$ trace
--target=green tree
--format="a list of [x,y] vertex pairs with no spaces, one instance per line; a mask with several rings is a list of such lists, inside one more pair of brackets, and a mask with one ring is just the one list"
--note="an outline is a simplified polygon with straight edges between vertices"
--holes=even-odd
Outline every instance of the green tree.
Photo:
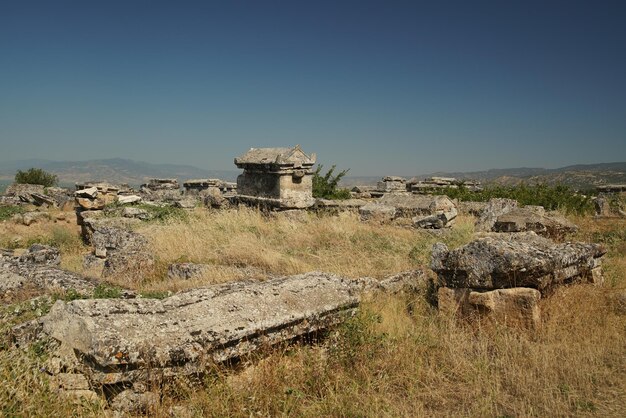
[[29,170],[25,171],[18,170],[15,176],[15,182],[19,184],[35,184],[42,185],[46,187],[50,187],[55,186],[58,182],[58,178],[56,175],[47,172],[42,169],[36,168],[30,168]]
[[321,172],[324,165],[318,165],[313,176],[313,197],[317,198],[332,199],[347,199],[351,197],[349,190],[338,188],[339,181],[348,173],[349,169],[344,170],[336,174],[335,173],[336,166],[334,165],[330,168],[326,174],[322,175]]

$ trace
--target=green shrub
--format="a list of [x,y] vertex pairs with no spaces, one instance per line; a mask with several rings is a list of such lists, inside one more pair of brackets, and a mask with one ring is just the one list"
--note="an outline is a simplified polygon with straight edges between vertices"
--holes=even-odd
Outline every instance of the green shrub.
[[15,176],[15,182],[21,184],[35,184],[42,185],[46,187],[50,187],[55,186],[58,182],[58,178],[56,175],[47,172],[42,169],[36,168],[31,168],[27,171],[18,170]]
[[521,206],[532,205],[542,206],[547,210],[560,210],[570,214],[584,215],[593,213],[594,209],[593,202],[590,196],[583,195],[576,192],[564,185],[551,186],[544,184],[528,185],[523,184],[516,186],[496,186],[488,187],[483,190],[475,192],[471,191],[462,185],[457,188],[446,188],[433,191],[434,194],[440,194],[463,201],[487,201],[493,198],[505,198],[517,200]]
[[94,299],[112,299],[121,297],[122,291],[120,288],[103,284],[100,284],[94,289],[93,296]]
[[349,190],[338,188],[339,181],[346,175],[349,169],[340,172],[334,175],[334,173],[336,166],[332,166],[325,175],[321,175],[321,171],[324,166],[319,164],[313,175],[313,197],[317,198],[342,200],[343,199],[347,199],[351,197]]
[[10,219],[13,215],[23,213],[24,211],[22,207],[18,206],[0,206],[0,221],[2,221]]

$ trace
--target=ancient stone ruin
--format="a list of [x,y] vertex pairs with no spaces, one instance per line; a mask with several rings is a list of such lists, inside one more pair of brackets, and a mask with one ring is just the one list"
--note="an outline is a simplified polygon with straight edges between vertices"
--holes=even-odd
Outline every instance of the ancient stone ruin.
[[291,148],[253,148],[243,155],[235,159],[236,166],[245,170],[237,179],[237,192],[236,201],[238,202],[279,209],[300,209],[312,207],[315,202],[312,196],[312,168],[316,159],[316,154],[306,155],[299,146]]
[[432,251],[431,268],[438,274],[439,290],[439,311],[462,316],[470,316],[532,328],[537,326],[540,318],[539,299],[557,286],[579,280],[602,283],[601,258],[606,252],[600,244],[576,243],[555,244],[533,232],[511,234],[499,234],[478,239],[458,249],[450,250],[442,243],[435,244]]
[[84,396],[105,394],[115,406],[119,396],[146,397],[159,396],[145,391],[177,376],[201,377],[211,364],[228,362],[258,349],[322,331],[350,317],[358,306],[363,291],[377,289],[394,292],[423,285],[426,275],[419,270],[380,281],[368,278],[353,280],[317,272],[296,276],[272,279],[264,282],[254,281],[228,283],[182,292],[162,300],[152,299],[97,299],[55,303],[49,314],[38,321],[40,332],[57,342],[58,348],[49,361],[46,369],[61,388]]
[[506,199],[496,198],[491,200],[478,211],[478,218],[475,225],[477,231],[510,232],[522,232],[531,231],[543,236],[555,239],[562,239],[568,234],[576,232],[578,227],[557,212],[546,212],[544,208],[540,206],[531,206],[519,207],[518,202],[511,199]]
[[446,196],[421,196],[409,194],[387,194],[376,201],[365,204],[359,208],[359,212],[363,220],[373,219],[383,221],[388,221],[400,218],[407,218],[412,220],[414,226],[419,228],[438,229],[451,226],[456,218],[458,213],[454,202]]
[[382,180],[378,182],[376,188],[376,192],[383,193],[390,193],[407,192],[406,179],[402,177],[394,176],[387,176],[382,178]]
[[415,178],[407,182],[407,190],[419,194],[427,194],[440,189],[451,188],[459,188],[461,185],[465,187],[470,191],[479,191],[483,189],[480,182],[472,180],[463,180],[463,181],[450,177],[431,177],[424,180],[419,180]]

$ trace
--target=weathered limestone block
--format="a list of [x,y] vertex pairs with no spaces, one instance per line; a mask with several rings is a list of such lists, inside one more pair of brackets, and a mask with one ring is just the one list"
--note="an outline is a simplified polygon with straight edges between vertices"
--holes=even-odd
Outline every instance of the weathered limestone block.
[[380,192],[387,193],[407,192],[406,182],[406,179],[401,177],[395,176],[387,176],[377,183],[376,190]]
[[34,193],[32,193],[31,196],[33,199],[35,205],[38,206],[43,206],[48,208],[52,207],[56,207],[57,205],[56,201],[51,197],[44,194]]
[[501,324],[529,329],[536,329],[540,324],[540,308],[538,304],[542,294],[536,289],[519,287],[507,289],[500,289],[481,292],[466,288],[455,288],[441,287],[438,291],[438,305],[440,313],[476,320],[485,320]]
[[365,200],[359,199],[331,200],[329,199],[316,199],[314,207],[315,210],[333,213],[336,212],[342,212],[346,211],[353,212],[358,212],[360,208],[368,204]]
[[55,267],[59,261],[58,251],[53,248],[36,244],[31,247],[28,252],[19,257],[8,255],[0,255],[0,288],[15,290],[25,286],[33,287],[43,291],[52,290],[73,290],[85,295],[91,295],[97,284],[94,280]]
[[136,272],[151,267],[154,262],[152,254],[148,251],[146,238],[139,234],[122,228],[103,226],[97,226],[92,236],[91,241],[94,247],[94,256],[105,259],[104,267],[102,273],[104,277],[126,271]]
[[388,221],[395,219],[396,215],[396,207],[390,206],[375,202],[373,202],[364,205],[359,208],[359,213],[362,220],[375,220],[383,222]]
[[488,232],[492,230],[496,222],[498,217],[518,207],[518,203],[516,200],[499,198],[494,198],[489,201],[483,210],[475,224],[476,231]]
[[129,387],[182,375],[202,375],[209,364],[226,362],[267,346],[323,330],[351,316],[358,306],[363,290],[383,289],[394,292],[411,285],[417,286],[426,280],[425,272],[416,271],[395,276],[382,282],[371,279],[351,280],[323,273],[313,273],[264,281],[227,283],[179,293],[162,300],[150,299],[113,300],[109,299],[58,301],[41,321],[44,333],[59,342],[59,347],[52,357],[62,365],[69,364],[86,376],[92,390],[101,392],[109,385]]
[[431,267],[438,275],[440,285],[455,288],[492,289],[502,288],[527,287],[537,288],[542,291],[559,284],[582,278],[595,282],[601,280],[600,259],[606,252],[600,244],[576,243],[556,244],[531,232],[481,238],[455,250],[449,250],[444,244],[438,243],[433,246]]
[[533,207],[527,206],[522,208],[516,208],[504,214],[498,216],[493,228],[494,232],[521,232],[532,231],[540,235],[557,239],[561,239],[567,234],[576,232],[578,227],[562,216],[557,213],[545,213],[543,207]]
[[32,244],[24,254],[19,257],[19,262],[23,263],[42,264],[52,266],[58,266],[61,261],[59,249],[51,246],[40,244]]
[[70,190],[66,188],[56,187],[46,187],[45,190],[45,195],[50,198],[54,201],[54,206],[62,208],[67,203],[72,201],[72,194]]
[[182,197],[174,203],[174,206],[180,208],[187,209],[191,209],[195,208],[200,201],[199,197],[186,195]]
[[168,266],[168,270],[167,277],[170,279],[184,279],[186,280],[194,278],[200,277],[205,274],[208,269],[208,265],[204,264],[188,263],[175,263]]
[[130,218],[128,217],[104,217],[104,211],[84,211],[79,213],[79,221],[81,225],[81,232],[84,242],[91,244],[92,242],[92,237],[96,229],[104,227],[111,227],[129,230],[142,223],[142,220],[135,217]]
[[126,218],[134,218],[142,220],[151,220],[154,216],[148,210],[139,208],[131,207],[125,207],[122,211],[121,215]]
[[118,203],[123,204],[129,204],[141,202],[142,198],[140,196],[136,195],[121,195],[123,196],[118,196]]
[[47,220],[50,220],[50,214],[46,212],[32,211],[34,212],[28,212],[21,215],[17,218],[23,225],[30,226],[31,224]]
[[456,217],[456,205],[446,196],[427,196],[408,194],[388,194],[379,199],[379,203],[384,205],[396,207],[396,217],[403,217],[407,218],[420,217],[424,217],[437,214],[454,211]]

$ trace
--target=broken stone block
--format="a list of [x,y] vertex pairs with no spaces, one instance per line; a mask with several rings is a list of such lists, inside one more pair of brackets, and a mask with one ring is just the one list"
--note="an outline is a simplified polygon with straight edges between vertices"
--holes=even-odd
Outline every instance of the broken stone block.
[[395,207],[373,202],[360,207],[359,209],[359,213],[362,220],[375,220],[383,222],[388,221],[395,219],[396,215],[396,209]]
[[441,287],[438,291],[438,307],[440,312],[446,314],[474,320],[485,320],[500,324],[530,329],[536,329],[540,324],[540,308],[538,303],[541,298],[541,294],[537,289],[519,287],[507,289],[499,289],[481,292],[466,288],[455,288]]
[[544,207],[535,207],[527,206],[522,208],[516,208],[504,214],[498,216],[492,228],[496,232],[522,232],[531,231],[540,235],[556,239],[561,239],[567,234],[576,232],[578,227],[562,216],[557,213],[545,213]]
[[123,217],[128,218],[134,218],[142,220],[149,220],[154,217],[148,210],[139,208],[131,207],[125,207],[121,213]]
[[76,202],[82,209],[87,210],[101,210],[106,206],[106,202],[102,199],[96,199],[77,197]]
[[53,290],[75,291],[85,295],[91,295],[97,284],[94,280],[55,267],[59,260],[58,251],[50,247],[43,246],[42,250],[38,251],[34,249],[18,257],[9,255],[0,257],[0,282],[14,290],[27,286],[45,291]]
[[522,287],[531,287],[544,291],[556,285],[580,279],[595,281],[601,277],[600,258],[607,252],[600,244],[576,243],[555,244],[548,240],[530,232],[498,236],[490,236],[478,239],[460,248],[449,250],[444,244],[438,243],[433,246],[431,267],[437,274],[441,285],[453,288],[489,289]]
[[50,220],[50,214],[46,212],[40,212],[34,211],[36,212],[29,212],[22,214],[20,219],[22,224],[28,226],[34,223],[39,222],[46,220]]
[[481,231],[485,232],[492,231],[498,217],[518,207],[518,203],[516,200],[499,198],[494,198],[489,201],[483,210],[475,224],[476,231]]
[[45,190],[44,185],[26,184],[21,184],[15,183],[8,186],[5,191],[5,195],[10,197],[14,197],[18,199],[22,202],[27,203],[34,204],[35,200],[31,195],[36,194],[43,195]]
[[128,204],[137,203],[141,201],[142,199],[140,196],[136,195],[121,195],[123,196],[118,196],[118,203],[123,204]]
[[27,252],[19,257],[19,262],[23,263],[40,264],[52,266],[58,266],[61,261],[59,249],[47,245],[39,244],[33,244],[28,248]]
[[104,277],[119,273],[126,271],[131,271],[136,272],[151,267],[154,262],[152,254],[147,249],[147,242],[146,238],[135,232],[115,227],[97,226],[92,236],[91,241],[94,247],[94,256],[105,259],[104,267],[102,273]]
[[167,277],[170,279],[184,279],[186,280],[194,278],[201,277],[208,270],[208,265],[204,264],[188,263],[175,263],[169,265],[168,270]]
[[160,403],[160,396],[153,392],[138,392],[131,389],[127,389],[118,394],[111,400],[110,405],[111,409],[133,414],[146,414]]
[[31,196],[33,199],[35,205],[37,206],[52,207],[56,207],[57,205],[56,201],[51,197],[48,196],[44,194],[34,193],[32,193]]
[[401,177],[395,176],[387,176],[377,183],[376,191],[384,193],[405,192],[407,191],[406,183],[406,179]]
[[448,214],[450,219],[454,219],[457,213],[456,206],[447,196],[427,196],[408,194],[388,194],[377,200],[380,204],[396,208],[396,217],[413,218],[415,217],[420,218],[444,213]]
[[186,209],[194,209],[199,202],[199,199],[195,197],[191,196],[186,196],[176,201],[174,204],[175,207]]

